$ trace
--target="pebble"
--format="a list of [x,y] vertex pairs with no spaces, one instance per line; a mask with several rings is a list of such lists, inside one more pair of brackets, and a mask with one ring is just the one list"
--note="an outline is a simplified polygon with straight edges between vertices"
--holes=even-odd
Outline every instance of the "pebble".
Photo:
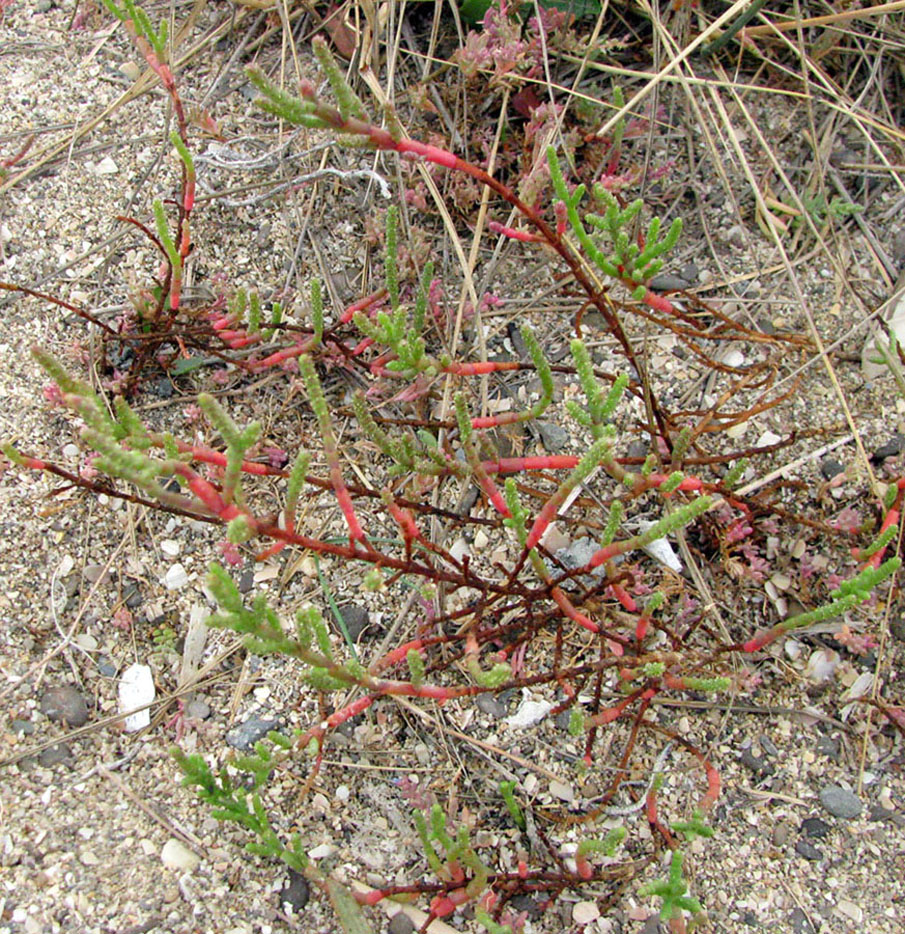
[[64,722],[73,727],[83,726],[88,721],[88,710],[86,702],[80,693],[71,684],[49,689],[43,696],[40,705],[41,712],[53,722]]
[[200,864],[200,858],[176,838],[170,838],[163,847],[160,856],[165,867],[182,871],[191,872]]
[[315,847],[308,851],[308,856],[312,859],[319,860],[328,858],[336,853],[337,849],[335,846],[327,843],[323,843]]
[[185,714],[189,719],[202,720],[207,720],[211,713],[211,708],[207,703],[199,698],[194,698],[187,703],[185,710]]
[[840,899],[836,907],[836,913],[853,921],[859,925],[863,920],[863,911],[860,906],[853,902],[844,899]]
[[493,695],[488,693],[478,695],[476,702],[478,709],[496,719],[504,719],[508,714],[508,707]]
[[247,594],[253,589],[254,583],[254,568],[250,568],[242,571],[239,576],[238,587],[240,593]]
[[820,469],[821,473],[825,480],[830,480],[839,474],[843,473],[845,468],[840,462],[832,458],[827,458],[822,461]]
[[816,748],[817,752],[825,756],[835,762],[838,762],[840,757],[840,746],[839,741],[830,736],[820,736],[817,741]]
[[346,604],[339,607],[339,612],[348,631],[350,637],[353,643],[357,643],[362,635],[370,630],[370,617],[367,609],[356,604]]
[[653,277],[648,284],[650,288],[656,291],[674,291],[687,289],[690,284],[687,280],[680,276],[667,273],[663,273]]
[[72,749],[65,743],[58,743],[42,750],[38,757],[38,763],[45,768],[49,768],[62,763],[70,763],[73,758]]
[[35,725],[28,720],[18,719],[13,719],[10,725],[13,732],[20,733],[23,735],[32,735],[35,731]]
[[819,818],[806,818],[802,823],[800,829],[805,836],[814,839],[826,837],[829,833],[831,829],[829,825]]
[[574,904],[572,911],[572,919],[576,924],[583,925],[589,924],[600,916],[600,911],[596,903],[591,901],[584,901]]
[[288,872],[288,876],[280,893],[280,906],[288,906],[294,911],[299,911],[307,905],[310,897],[310,888],[308,882],[299,872],[290,868]]
[[95,174],[99,176],[115,174],[119,172],[119,167],[111,156],[105,156],[95,167]]
[[795,849],[798,854],[810,861],[819,861],[823,859],[823,855],[821,851],[805,840],[798,840],[795,845]]
[[820,802],[826,810],[834,816],[843,819],[855,819],[861,814],[862,804],[859,798],[851,792],[838,786],[831,785],[823,788],[819,793]]
[[555,423],[547,421],[539,421],[535,423],[544,447],[547,451],[554,452],[564,449],[568,444],[570,439],[569,432]]
[[129,609],[135,609],[141,606],[143,598],[140,588],[136,584],[131,584],[124,590],[124,602]]
[[393,917],[390,921],[388,928],[389,934],[412,934],[415,930],[415,925],[404,911],[400,910]]
[[905,445],[905,436],[897,433],[888,441],[876,450],[871,459],[878,462],[897,455],[903,450],[903,445]]
[[172,539],[165,539],[160,542],[160,549],[166,556],[174,557],[178,555],[181,549],[181,544],[179,541]]
[[167,590],[173,591],[183,588],[188,582],[188,575],[185,569],[181,563],[176,563],[169,568],[166,573],[164,579],[164,584]]
[[740,756],[740,761],[743,765],[754,773],[759,776],[766,776],[772,774],[775,770],[774,766],[762,758],[755,756],[750,749],[745,749]]
[[268,732],[278,729],[280,722],[275,718],[268,719],[252,716],[244,722],[226,733],[226,740],[229,745],[242,751],[247,751],[258,741],[266,737]]
[[550,782],[549,790],[552,795],[564,801],[569,802],[574,801],[574,791],[571,785],[556,780]]

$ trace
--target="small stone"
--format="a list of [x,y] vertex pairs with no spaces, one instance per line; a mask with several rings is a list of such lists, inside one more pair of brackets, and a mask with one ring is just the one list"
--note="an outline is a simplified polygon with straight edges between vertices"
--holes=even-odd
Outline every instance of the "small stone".
[[70,764],[73,758],[71,749],[66,743],[58,743],[42,750],[38,757],[38,763],[45,768],[51,768],[56,765],[61,764]]
[[814,839],[826,837],[829,833],[831,829],[827,823],[818,818],[808,818],[801,822],[800,831],[807,837]]
[[479,552],[485,550],[490,540],[484,529],[478,529],[474,536],[473,543],[475,551]]
[[353,643],[357,643],[364,633],[370,634],[371,625],[369,611],[365,608],[355,604],[345,604],[338,608],[349,635]]
[[166,556],[174,557],[178,555],[181,549],[181,544],[179,541],[172,539],[165,539],[160,542],[160,549]]
[[253,589],[254,583],[254,568],[250,568],[242,571],[239,576],[238,587],[240,593],[247,594]]
[[199,698],[194,698],[186,704],[185,714],[189,719],[200,720],[207,720],[211,713],[211,708],[207,703]]
[[863,911],[860,906],[853,902],[844,899],[840,899],[836,907],[836,913],[841,915],[859,924],[863,921]]
[[775,770],[773,765],[762,758],[755,756],[750,749],[745,749],[740,756],[740,762],[758,776],[766,776],[772,774]]
[[887,458],[896,456],[902,451],[905,444],[905,436],[897,433],[888,441],[876,450],[872,456],[872,460],[876,462],[881,462]]
[[482,693],[477,697],[476,704],[479,710],[497,719],[504,719],[508,714],[508,708],[496,697],[488,693]]
[[82,571],[82,576],[87,583],[93,584],[100,580],[104,572],[104,567],[96,564],[85,565]]
[[684,265],[679,271],[679,275],[690,283],[693,284],[698,281],[699,271],[696,264],[692,262]]
[[772,843],[778,847],[784,847],[788,841],[791,834],[792,826],[788,821],[781,821],[774,829],[771,836]]
[[404,911],[400,909],[393,917],[390,921],[388,928],[389,934],[412,934],[415,930],[415,925]]
[[651,289],[658,292],[683,290],[688,288],[690,283],[680,276],[667,273],[663,273],[653,277],[648,284]]
[[819,861],[823,859],[823,853],[807,841],[802,839],[796,842],[795,849],[798,854],[810,861]]
[[129,609],[135,609],[141,606],[143,599],[141,591],[137,585],[131,584],[124,590],[123,598],[126,605]]
[[170,838],[161,850],[161,859],[165,867],[185,872],[191,872],[200,864],[200,858],[176,838]]
[[299,911],[307,905],[310,897],[310,888],[306,879],[296,870],[289,868],[288,877],[280,893],[280,906],[288,906],[294,911]]
[[280,723],[278,719],[266,719],[254,716],[226,733],[226,740],[229,745],[243,751],[250,749],[254,744],[265,737],[267,733],[278,729]]
[[169,568],[166,573],[164,579],[164,584],[167,590],[173,591],[183,588],[188,582],[188,575],[185,569],[181,563],[176,563]]
[[569,442],[569,432],[555,423],[546,421],[539,421],[535,423],[543,444],[546,450],[553,452],[559,451],[566,447]]
[[554,779],[550,784],[549,789],[552,795],[566,802],[571,802],[574,798],[574,790],[570,785]]
[[118,70],[122,75],[130,80],[135,81],[141,76],[141,70],[137,63],[131,62],[127,62],[119,66]]
[[105,656],[100,656],[97,663],[99,672],[103,677],[112,678],[117,674],[117,669],[115,664],[110,659]]
[[85,849],[79,855],[79,859],[82,864],[90,867],[99,865],[100,861],[97,855],[91,850]]
[[819,793],[820,802],[826,810],[834,816],[843,819],[855,819],[861,814],[862,804],[859,798],[851,792],[838,786],[825,786]]
[[119,171],[119,167],[110,156],[105,156],[94,168],[95,174],[100,175],[115,175]]
[[336,847],[328,843],[324,843],[317,846],[308,851],[308,855],[311,859],[318,860],[328,858],[336,853],[337,849]]
[[13,719],[10,725],[13,732],[20,733],[23,735],[32,735],[35,731],[35,726],[31,721],[20,719]]
[[96,651],[98,647],[97,639],[89,633],[81,633],[73,640],[79,647],[88,652]]
[[844,466],[839,462],[832,458],[826,458],[821,462],[820,471],[825,480],[831,480],[836,476],[844,472]]
[[73,727],[83,726],[88,721],[88,710],[86,702],[80,693],[70,684],[48,690],[42,698],[40,705],[41,712],[53,722],[64,722]]
[[817,752],[825,756],[835,762],[838,762],[840,757],[840,746],[839,741],[830,736],[820,736],[817,741],[816,746]]
[[600,915],[600,911],[596,903],[591,901],[584,901],[574,904],[572,911],[572,920],[579,925],[586,925],[597,919]]

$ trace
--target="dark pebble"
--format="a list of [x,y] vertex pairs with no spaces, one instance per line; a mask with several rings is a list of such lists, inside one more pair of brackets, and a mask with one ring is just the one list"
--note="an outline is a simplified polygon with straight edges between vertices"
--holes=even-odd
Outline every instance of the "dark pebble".
[[42,750],[38,757],[38,763],[45,768],[49,768],[62,763],[70,763],[73,759],[72,750],[66,743],[58,743]]
[[887,809],[878,804],[873,804],[869,810],[868,819],[873,822],[889,822],[900,828],[905,826],[905,816],[893,811]]
[[24,735],[32,735],[35,731],[35,725],[28,720],[16,719],[11,720],[11,729],[15,732]]
[[494,695],[488,693],[484,693],[477,696],[476,704],[479,710],[497,719],[502,719],[508,716],[508,707]]
[[756,915],[753,912],[747,911],[743,914],[742,920],[745,925],[751,927],[759,927],[760,923]]
[[554,452],[564,449],[569,444],[569,432],[565,429],[554,423],[546,421],[536,421],[535,425],[540,434],[543,445],[547,451]]
[[349,635],[353,643],[357,643],[363,634],[372,634],[376,635],[376,628],[373,633],[369,633],[371,625],[368,609],[355,604],[345,604],[338,608]]
[[295,912],[299,911],[307,905],[310,897],[310,888],[306,879],[295,870],[290,868],[288,872],[288,877],[280,893],[280,902],[281,906],[287,905]]
[[172,381],[167,377],[161,377],[156,383],[151,390],[161,399],[168,399],[172,397],[175,391]]
[[844,472],[844,466],[838,461],[832,458],[826,458],[821,462],[820,471],[825,480],[830,480],[839,474]]
[[830,736],[820,736],[817,741],[816,746],[816,751],[837,763],[840,757],[840,745],[838,740]]
[[759,741],[761,746],[764,750],[765,753],[771,757],[776,757],[780,754],[777,748],[770,738],[766,736],[762,736]]
[[850,791],[835,785],[823,787],[819,793],[819,798],[824,808],[835,817],[843,819],[855,819],[861,814],[862,804],[859,798]]
[[806,859],[812,861],[819,861],[823,859],[823,855],[821,851],[804,839],[796,842],[795,849],[797,853]]
[[254,583],[254,570],[250,568],[243,571],[239,574],[238,586],[240,593],[247,594],[252,590]]
[[905,444],[905,437],[898,433],[876,450],[871,459],[878,462],[897,455],[903,450],[903,444]]
[[693,284],[698,281],[699,274],[699,270],[696,264],[692,263],[688,263],[679,270],[679,275],[690,283]]
[[88,710],[86,702],[80,693],[71,684],[49,689],[43,696],[40,703],[40,711],[53,722],[64,722],[71,726],[76,727],[84,725],[88,719]]
[[762,776],[773,774],[775,770],[774,766],[763,758],[755,756],[748,748],[741,753],[740,760],[742,764],[757,775]]
[[415,925],[411,920],[401,909],[390,921],[388,928],[389,934],[412,934],[415,930]]
[[112,663],[110,659],[105,656],[100,656],[98,660],[98,670],[101,675],[105,677],[114,677],[117,673],[117,669],[114,663]]
[[896,618],[891,620],[889,625],[890,631],[894,638],[905,643],[905,618],[901,617]]
[[543,914],[544,910],[535,898],[529,895],[522,894],[514,896],[508,903],[514,911],[521,912],[526,912],[530,920],[535,921],[539,919]]
[[123,596],[126,606],[130,609],[135,609],[141,606],[143,602],[143,596],[139,587],[134,584],[130,584],[125,590]]
[[226,740],[229,745],[242,751],[247,751],[257,742],[266,737],[267,733],[278,729],[281,722],[277,719],[265,719],[254,716],[226,733]]
[[801,822],[800,831],[807,837],[814,839],[822,838],[828,835],[831,829],[829,824],[818,818],[808,818]]
[[690,283],[682,277],[666,273],[654,276],[648,284],[650,288],[656,291],[671,291],[684,290],[688,288]]

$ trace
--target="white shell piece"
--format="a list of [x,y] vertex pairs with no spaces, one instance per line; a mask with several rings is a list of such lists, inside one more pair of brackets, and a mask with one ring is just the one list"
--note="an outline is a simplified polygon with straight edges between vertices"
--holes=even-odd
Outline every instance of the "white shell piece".
[[530,693],[526,690],[523,695],[523,700],[515,714],[509,717],[504,721],[511,727],[517,729],[524,729],[535,725],[546,717],[553,705],[545,700],[537,701],[530,699]]
[[[119,709],[121,713],[127,713],[152,702],[156,695],[151,668],[140,663],[134,663],[123,673],[119,686]],[[150,721],[150,709],[144,709],[131,714],[125,718],[125,732],[135,732],[149,725]]]

